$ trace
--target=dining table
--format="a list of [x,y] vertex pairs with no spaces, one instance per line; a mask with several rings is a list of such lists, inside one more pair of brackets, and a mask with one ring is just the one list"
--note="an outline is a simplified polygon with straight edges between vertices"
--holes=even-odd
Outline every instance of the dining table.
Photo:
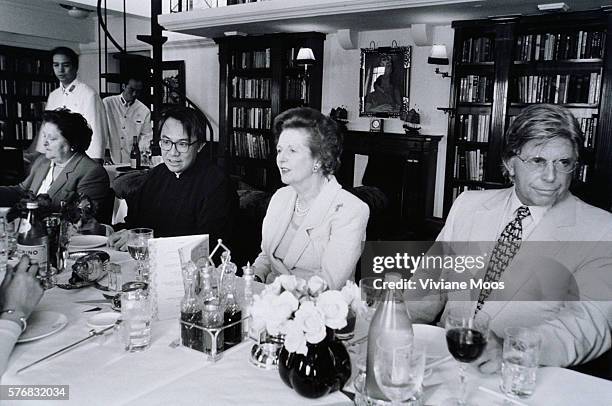
[[[11,355],[7,370],[2,377],[1,385],[69,385],[69,399],[57,402],[62,405],[233,405],[321,405],[336,406],[353,404],[353,379],[349,380],[343,391],[338,391],[317,399],[303,398],[282,382],[276,370],[263,370],[250,363],[249,358],[253,341],[247,340],[223,352],[222,358],[214,362],[206,359],[203,353],[178,345],[180,334],[179,316],[166,320],[154,320],[152,324],[152,343],[148,349],[138,352],[125,352],[118,333],[114,331],[84,342],[68,352],[40,363],[20,373],[19,369],[69,344],[87,336],[90,330],[87,320],[97,313],[113,311],[108,303],[77,303],[83,301],[103,299],[102,291],[93,286],[68,290],[57,287],[47,290],[36,310],[57,312],[66,316],[67,325],[53,334],[33,341],[17,344]],[[539,367],[535,394],[530,399],[521,399],[519,404],[504,399],[499,389],[500,375],[483,375],[473,368],[468,369],[468,398],[472,405],[555,405],[612,405],[612,382],[558,367]],[[423,405],[438,405],[447,397],[453,394],[459,382],[457,363],[452,359],[434,368],[424,382]],[[105,247],[99,248],[109,253],[111,261],[121,266],[123,283],[135,278],[135,261],[126,253]],[[0,405],[47,405],[51,401],[42,400],[0,400]],[[365,322],[358,320],[354,341],[366,335]],[[445,345],[443,335],[436,336],[435,346]]]

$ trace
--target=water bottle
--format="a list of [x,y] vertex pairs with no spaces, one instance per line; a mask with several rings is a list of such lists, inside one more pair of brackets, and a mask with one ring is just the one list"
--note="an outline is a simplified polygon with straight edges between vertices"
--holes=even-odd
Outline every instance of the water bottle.
[[[410,337],[414,337],[412,322],[403,298],[403,290],[399,289],[387,289],[385,293],[385,299],[378,307],[372,319],[368,334],[368,338],[365,394],[369,399],[389,401],[384,395],[378,386],[375,378],[374,365],[374,359],[376,355],[376,350],[377,340],[387,335],[393,335],[402,334]],[[385,282],[395,282],[401,280],[401,276],[396,273],[389,273],[385,275]]]
[[17,246],[18,258],[25,254],[28,255],[32,263],[36,262],[38,264],[40,273],[47,274],[50,265],[49,256],[49,242],[46,230],[42,223],[38,213],[38,201],[26,202],[27,214],[26,218],[21,220],[17,238]]

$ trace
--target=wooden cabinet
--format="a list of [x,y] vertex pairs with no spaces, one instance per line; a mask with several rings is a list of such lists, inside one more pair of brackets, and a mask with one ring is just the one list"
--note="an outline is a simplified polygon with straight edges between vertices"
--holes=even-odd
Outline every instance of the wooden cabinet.
[[[324,34],[316,33],[297,33],[295,34],[278,34],[243,37],[231,37],[219,38],[215,40],[219,46],[220,75],[219,152],[230,172],[241,177],[247,183],[258,188],[271,191],[280,186],[280,180],[274,159],[275,140],[272,135],[272,121],[279,113],[290,108],[307,105],[317,109],[321,108],[323,53]],[[300,47],[312,48],[316,62],[307,68],[296,64],[297,53]]]
[[585,135],[585,152],[575,174],[572,190],[590,203],[609,210],[612,204],[612,185],[608,180],[612,174],[612,134],[612,58],[611,43],[607,37],[612,25],[609,8],[592,11],[453,22],[455,31],[452,88],[450,103],[453,109],[450,119],[446,166],[444,207],[446,215],[458,194],[465,190],[496,188],[509,186],[501,172],[501,155],[505,131],[522,109],[531,104],[542,103],[560,104],[570,109],[579,122]]
[[46,51],[0,45],[0,144],[5,147],[11,147],[19,149],[26,148],[31,142],[41,125],[42,112],[44,111],[48,95],[58,86],[58,82],[53,73],[50,52]]
[[386,231],[381,237],[385,239],[420,239],[424,224],[427,218],[433,216],[435,186],[438,146],[441,136],[410,136],[402,134],[384,133],[375,133],[360,131],[348,131],[344,139],[344,149],[341,168],[337,176],[340,182],[346,187],[352,187],[354,179],[355,154],[368,155],[368,161],[363,180],[364,185],[377,187],[384,192],[389,201],[386,215],[388,224],[385,225]]

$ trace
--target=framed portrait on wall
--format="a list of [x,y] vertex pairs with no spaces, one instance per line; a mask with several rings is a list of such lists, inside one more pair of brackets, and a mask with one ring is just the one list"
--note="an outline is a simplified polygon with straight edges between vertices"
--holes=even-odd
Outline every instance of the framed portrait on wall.
[[185,65],[184,61],[164,61],[162,64],[162,79],[164,92],[162,101],[164,105],[173,104],[185,105]]
[[409,99],[411,57],[411,47],[402,47],[362,48],[360,64],[360,116],[393,117],[399,117],[404,112],[408,111]]

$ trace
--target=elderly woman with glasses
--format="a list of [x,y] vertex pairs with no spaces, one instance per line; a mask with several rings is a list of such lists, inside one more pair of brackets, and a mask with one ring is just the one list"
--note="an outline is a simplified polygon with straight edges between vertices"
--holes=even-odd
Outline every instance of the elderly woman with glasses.
[[[209,234],[210,240],[214,242],[217,238],[230,239],[238,207],[238,197],[230,179],[201,152],[206,142],[203,123],[199,112],[187,107],[173,107],[163,112],[159,124],[161,129],[159,144],[161,148],[164,165],[158,165],[150,171],[138,192],[130,195],[127,200],[128,212],[126,219],[127,228],[143,227],[152,228],[156,237],[165,237],[198,234]],[[121,230],[110,236],[109,244],[116,249],[127,250],[127,230]]]

